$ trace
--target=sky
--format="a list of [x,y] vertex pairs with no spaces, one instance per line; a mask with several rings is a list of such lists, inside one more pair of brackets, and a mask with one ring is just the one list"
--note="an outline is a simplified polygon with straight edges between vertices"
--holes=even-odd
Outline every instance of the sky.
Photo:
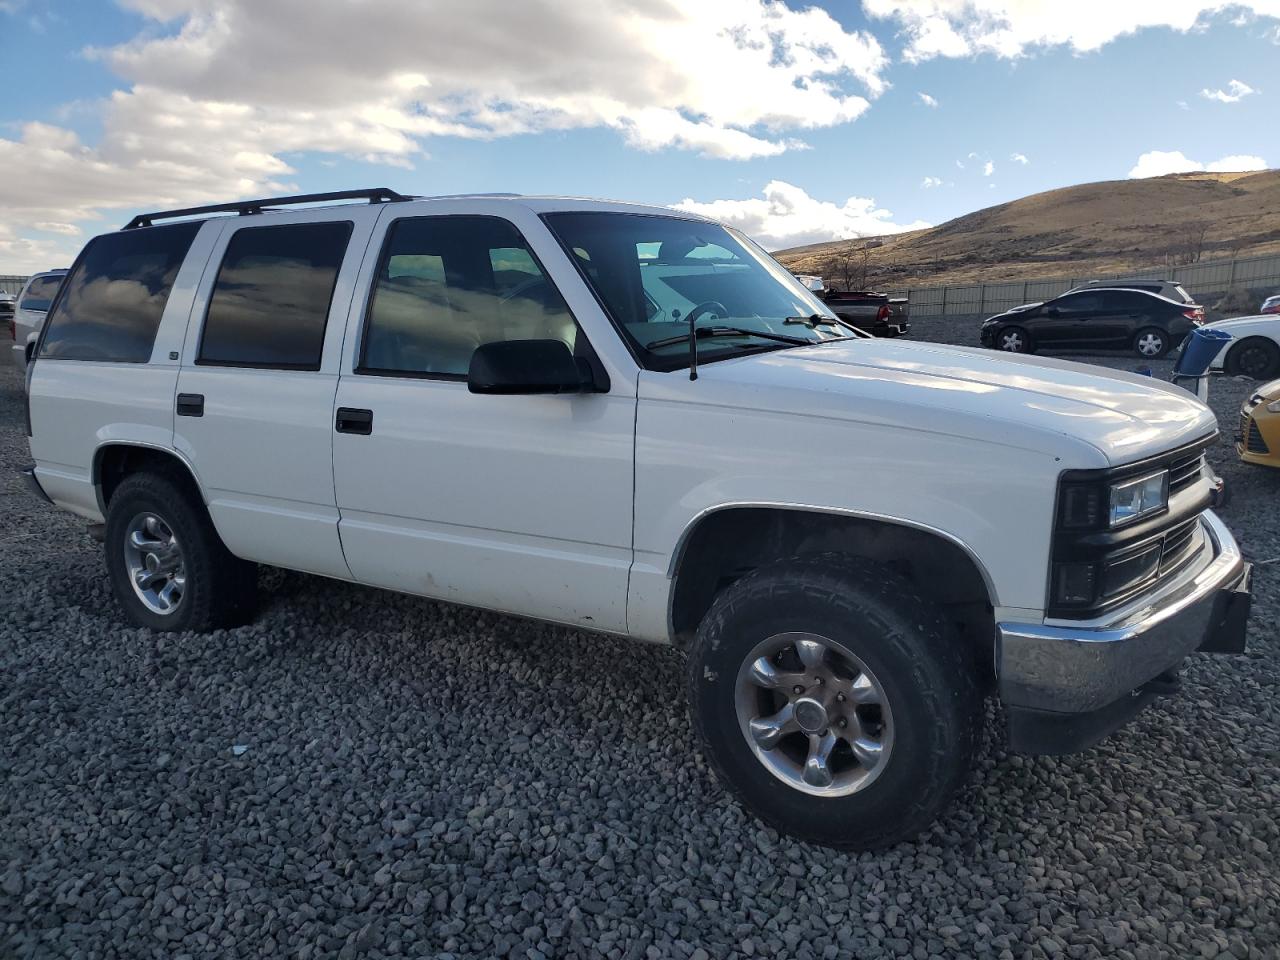
[[1196,170],[1252,170],[1280,164],[1280,0],[1228,3],[1197,0],[645,0],[97,0],[0,0],[0,275],[67,265],[88,237],[120,227],[134,212],[249,197],[380,186],[423,195],[485,192],[595,196],[660,204],[707,213],[743,228],[770,249],[919,228],[997,203],[1070,184]]

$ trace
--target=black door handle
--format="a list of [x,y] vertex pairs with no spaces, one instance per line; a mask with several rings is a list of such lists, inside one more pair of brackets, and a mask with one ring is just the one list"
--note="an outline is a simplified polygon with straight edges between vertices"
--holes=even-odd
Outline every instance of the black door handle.
[[176,399],[176,412],[177,416],[198,417],[203,417],[205,397],[201,394],[179,393]]
[[372,434],[373,412],[367,409],[341,407],[337,409],[335,427],[337,432],[364,435]]

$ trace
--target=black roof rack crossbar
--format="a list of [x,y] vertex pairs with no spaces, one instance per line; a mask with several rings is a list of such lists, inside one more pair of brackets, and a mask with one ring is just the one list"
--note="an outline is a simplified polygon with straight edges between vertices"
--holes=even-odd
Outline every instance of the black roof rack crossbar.
[[157,220],[171,219],[212,213],[237,213],[242,216],[262,213],[264,209],[281,206],[335,201],[364,199],[372,203],[406,201],[412,198],[387,188],[368,189],[322,193],[238,201],[180,209],[139,214],[125,225],[126,230],[150,226]]

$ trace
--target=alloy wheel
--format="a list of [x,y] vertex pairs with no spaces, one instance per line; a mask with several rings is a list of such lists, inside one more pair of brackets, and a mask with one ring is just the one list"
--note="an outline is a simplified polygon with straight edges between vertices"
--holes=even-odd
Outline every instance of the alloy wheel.
[[152,612],[163,615],[172,614],[182,602],[186,585],[185,560],[177,538],[168,524],[159,516],[150,512],[136,514],[126,528],[123,548],[126,568],[130,583],[139,599]]
[[735,706],[741,731],[756,757],[771,774],[789,786],[811,795],[831,797],[850,795],[870,785],[885,768],[892,748],[893,730],[891,713],[882,685],[860,659],[829,638],[809,633],[787,633],[771,636],[757,645],[743,662],[737,678]]
[[1016,331],[1006,331],[1000,335],[1000,349],[1011,352],[1022,352],[1025,346],[1025,342],[1020,332]]

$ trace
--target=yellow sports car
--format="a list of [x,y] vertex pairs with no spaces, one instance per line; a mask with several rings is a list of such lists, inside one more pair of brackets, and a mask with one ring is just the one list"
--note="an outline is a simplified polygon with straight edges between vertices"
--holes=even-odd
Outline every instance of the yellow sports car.
[[1280,468],[1280,380],[1274,380],[1260,386],[1244,404],[1241,409],[1240,431],[1236,448],[1241,459],[1247,462]]

